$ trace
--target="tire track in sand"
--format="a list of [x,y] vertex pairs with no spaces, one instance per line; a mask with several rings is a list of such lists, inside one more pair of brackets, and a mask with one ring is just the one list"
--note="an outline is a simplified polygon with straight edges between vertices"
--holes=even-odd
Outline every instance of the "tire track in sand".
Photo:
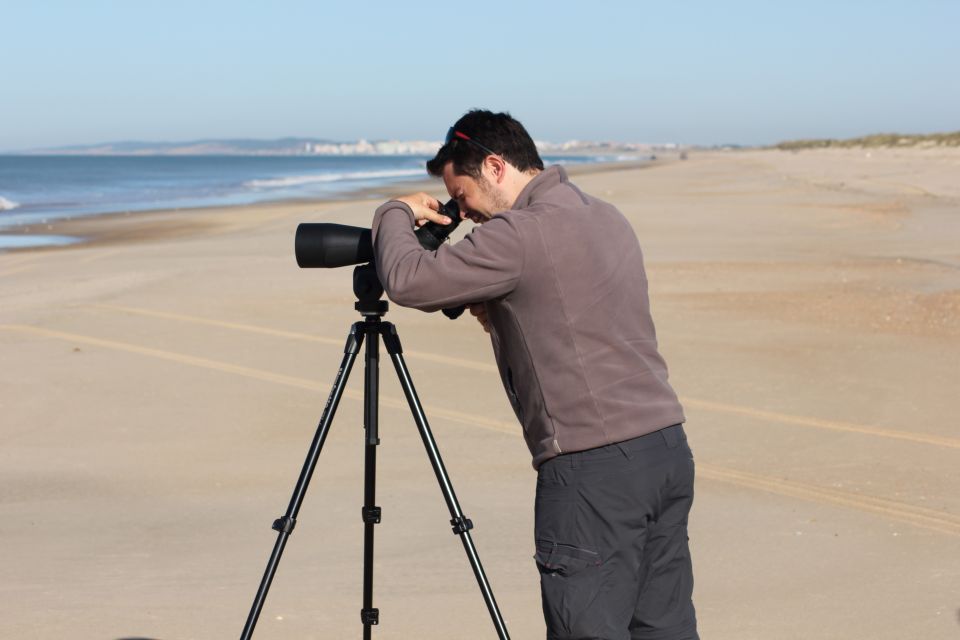
[[[858,510],[948,535],[960,536],[960,516],[891,500],[851,493],[783,479],[755,474],[698,462],[698,472],[703,478],[792,498]],[[235,364],[128,343],[26,325],[0,325],[0,330],[101,347],[107,349],[134,354],[312,391],[329,390],[323,385],[315,381]],[[481,418],[467,413],[424,405],[425,413],[473,426],[518,436],[519,428],[511,423]],[[380,396],[383,406],[400,409],[409,407],[404,399]],[[347,390],[343,396],[362,402],[362,394]]]
[[[960,449],[960,439],[943,436],[891,429],[834,420],[828,420],[806,416],[801,416],[737,405],[715,402],[682,396],[681,402],[690,407],[702,410],[743,416],[797,426],[852,433],[907,441],[934,446]],[[210,326],[285,338],[321,343],[341,347],[345,341],[297,332],[277,330],[271,328],[153,310],[115,305],[99,304],[91,307],[148,317]],[[472,360],[404,349],[404,354],[412,359],[418,359],[497,374],[496,366]]]

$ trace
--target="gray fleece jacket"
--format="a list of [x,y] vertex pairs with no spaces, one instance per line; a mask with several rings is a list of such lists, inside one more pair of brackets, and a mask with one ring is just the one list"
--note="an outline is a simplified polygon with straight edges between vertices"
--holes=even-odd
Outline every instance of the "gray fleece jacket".
[[685,421],[681,406],[669,383],[666,365],[658,350],[650,309],[641,249],[631,225],[614,206],[585,194],[569,182],[563,167],[553,165],[535,177],[523,190],[510,210],[496,215],[455,244],[445,244],[434,252],[422,249],[413,231],[413,213],[405,204],[391,200],[377,209],[372,228],[376,267],[387,294],[397,304],[429,311],[472,303],[485,303],[491,328],[492,345],[504,387],[522,428],[535,468],[556,455],[613,444]]

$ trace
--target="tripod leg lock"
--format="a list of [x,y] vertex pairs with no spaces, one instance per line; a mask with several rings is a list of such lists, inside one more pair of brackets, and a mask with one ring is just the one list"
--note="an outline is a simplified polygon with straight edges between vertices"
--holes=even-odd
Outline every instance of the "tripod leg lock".
[[371,608],[367,609],[366,608],[361,610],[361,619],[363,625],[379,625],[379,609],[375,608]]
[[296,519],[286,516],[284,516],[275,520],[272,526],[272,529],[287,534],[292,534],[296,524]]
[[454,534],[459,535],[473,529],[474,525],[470,519],[464,516],[462,516],[457,518],[451,519],[452,530]]
[[392,323],[386,322],[381,325],[381,330],[383,341],[389,355],[402,354],[403,350],[395,327]]
[[370,508],[364,507],[362,509],[362,518],[364,523],[369,524],[380,524],[382,512],[380,507],[375,506]]

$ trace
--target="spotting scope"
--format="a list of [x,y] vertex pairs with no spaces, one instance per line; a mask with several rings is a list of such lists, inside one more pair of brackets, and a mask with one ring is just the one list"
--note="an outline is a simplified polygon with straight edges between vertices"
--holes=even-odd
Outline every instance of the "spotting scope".
[[[371,262],[374,258],[371,229],[331,223],[301,223],[297,228],[295,240],[295,252],[298,265],[302,268],[334,268]],[[451,224],[443,225],[429,221],[415,231],[421,246],[428,250],[435,251],[460,224],[459,208],[455,200],[451,200],[441,206],[439,213],[451,219]]]

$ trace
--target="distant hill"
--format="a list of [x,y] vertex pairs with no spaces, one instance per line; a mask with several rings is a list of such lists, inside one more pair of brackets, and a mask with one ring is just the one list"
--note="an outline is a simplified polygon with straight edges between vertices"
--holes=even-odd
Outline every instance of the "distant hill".
[[[175,142],[135,141],[113,142],[89,145],[77,145],[19,151],[17,155],[91,155],[114,156],[234,155],[251,156],[336,155],[433,155],[441,145],[441,141],[426,141],[422,140],[404,141],[399,140],[342,142],[311,138],[290,137],[270,140],[254,139],[211,139]],[[677,144],[654,145],[629,143],[578,141],[556,143],[536,141],[541,153],[564,155],[645,154],[653,151],[685,149]]]
[[807,139],[788,141],[777,144],[775,148],[783,150],[794,150],[824,148],[887,147],[927,147],[946,146],[953,147],[960,146],[960,131],[948,133],[924,134],[899,134],[895,133],[877,134],[847,139]]

